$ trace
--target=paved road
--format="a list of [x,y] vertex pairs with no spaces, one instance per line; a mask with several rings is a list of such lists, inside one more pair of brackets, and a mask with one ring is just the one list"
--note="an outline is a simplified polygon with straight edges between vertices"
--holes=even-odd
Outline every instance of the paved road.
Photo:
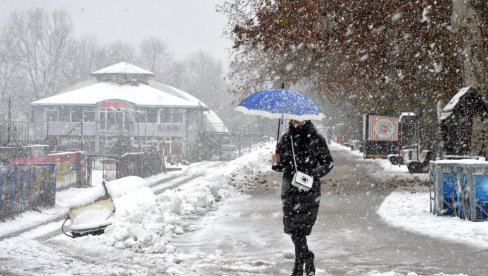
[[[315,252],[318,271],[317,275],[362,275],[372,271],[385,272],[394,271],[406,275],[408,271],[424,275],[431,275],[442,272],[449,274],[488,275],[488,252],[466,246],[414,234],[389,226],[383,222],[376,212],[383,199],[391,192],[400,186],[411,185],[412,181],[390,177],[386,180],[375,163],[351,156],[347,151],[333,150],[335,165],[333,172],[326,177],[322,189],[321,205],[317,222],[309,239],[309,246]],[[259,176],[267,182],[250,178],[249,198],[233,200],[228,202],[217,211],[215,215],[204,219],[199,230],[173,240],[180,253],[200,254],[207,257],[188,261],[193,263],[187,266],[199,267],[198,273],[205,275],[242,275],[248,273],[268,275],[288,275],[293,265],[293,260],[289,253],[293,248],[289,237],[282,233],[281,208],[279,197],[281,175],[276,172]],[[443,233],[451,229],[438,229]],[[185,260],[180,265],[185,268]],[[216,258],[220,260],[216,266]]]

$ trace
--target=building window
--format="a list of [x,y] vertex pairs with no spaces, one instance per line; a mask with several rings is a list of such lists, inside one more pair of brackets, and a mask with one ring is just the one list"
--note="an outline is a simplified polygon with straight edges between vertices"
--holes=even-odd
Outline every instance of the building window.
[[58,120],[58,110],[47,110],[46,113],[46,121],[49,122],[57,122]]
[[123,112],[118,112],[112,109],[113,108],[108,109],[102,108],[104,109],[100,109],[99,114],[99,127],[100,129],[113,130],[119,130],[129,128],[124,126],[124,117]]
[[179,124],[183,123],[183,115],[184,111],[180,109],[161,109],[159,112],[159,122],[162,123],[168,123]]
[[159,122],[162,123],[171,123],[171,113],[170,109],[161,109],[159,112]]
[[158,111],[157,109],[148,109],[147,114],[147,123],[157,123]]
[[72,108],[71,111],[71,121],[74,122],[81,122],[83,117],[83,111],[82,109]]
[[70,122],[70,109],[68,108],[61,108],[59,111],[59,122]]
[[146,112],[137,110],[135,114],[135,122],[138,123],[143,123],[147,120],[145,119],[146,117]]
[[107,115],[106,119],[107,123],[107,129],[115,129],[117,128],[118,118],[117,113],[111,110],[107,110]]
[[181,110],[176,110],[171,113],[171,122],[174,123],[182,124],[183,122],[183,111]]
[[83,112],[83,121],[86,122],[94,122],[95,120],[95,111],[92,109],[84,109]]
[[106,109],[100,109],[99,114],[99,128],[101,129],[105,129],[106,127]]

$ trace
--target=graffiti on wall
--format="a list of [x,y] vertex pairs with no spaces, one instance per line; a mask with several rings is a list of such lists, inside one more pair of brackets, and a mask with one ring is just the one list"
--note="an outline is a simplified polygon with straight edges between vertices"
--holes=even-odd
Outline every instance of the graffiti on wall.
[[[52,154],[44,156],[31,157],[19,159],[13,159],[10,163],[12,169],[17,163],[36,164],[56,164],[56,171],[55,176],[57,189],[66,187],[78,184],[86,184],[86,156],[81,153],[61,153],[59,154]],[[78,183],[78,177],[80,177],[80,183]]]

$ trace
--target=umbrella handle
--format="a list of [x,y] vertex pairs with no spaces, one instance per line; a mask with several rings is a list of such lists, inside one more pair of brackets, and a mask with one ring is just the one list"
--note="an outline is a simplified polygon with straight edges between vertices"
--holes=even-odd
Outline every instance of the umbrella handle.
[[275,153],[278,153],[278,148],[279,136],[280,132],[281,118],[279,118],[278,123],[277,139],[276,140],[276,148]]
[[[279,136],[281,123],[281,119],[283,118],[283,113],[281,118],[279,118],[278,123],[278,127],[276,143],[276,149],[275,153],[277,154],[278,152],[278,148]],[[282,84],[281,89],[283,90],[285,88],[285,84],[283,81]]]

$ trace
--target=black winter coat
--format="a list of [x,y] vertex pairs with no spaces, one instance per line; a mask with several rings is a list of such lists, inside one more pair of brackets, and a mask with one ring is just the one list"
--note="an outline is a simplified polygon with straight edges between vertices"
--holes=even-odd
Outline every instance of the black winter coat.
[[[318,212],[321,194],[320,185],[320,178],[329,173],[333,166],[333,160],[324,137],[317,132],[313,124],[308,120],[303,126],[299,128],[289,127],[289,131],[282,136],[278,144],[277,152],[281,157],[281,163],[272,167],[273,170],[283,172],[281,199],[282,197],[284,232],[288,234],[309,235],[316,220]],[[293,162],[291,143],[291,135],[293,137],[295,157],[298,170],[314,177],[314,182],[312,187],[308,192],[302,191],[291,185],[295,170]]]

